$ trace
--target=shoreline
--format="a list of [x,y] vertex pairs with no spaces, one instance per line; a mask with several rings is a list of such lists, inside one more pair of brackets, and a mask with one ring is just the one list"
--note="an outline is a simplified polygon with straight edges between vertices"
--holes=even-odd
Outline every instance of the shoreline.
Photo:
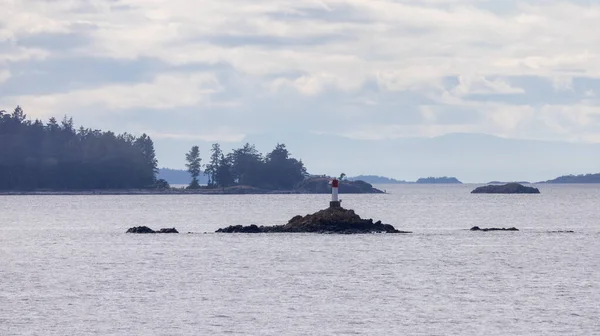
[[[93,190],[71,191],[0,191],[0,196],[83,196],[122,195],[288,195],[293,194],[297,195],[304,194],[321,194],[326,195],[326,193],[313,192],[276,190],[272,191],[268,190],[197,190],[137,190],[126,189],[128,190]],[[361,193],[364,194],[377,194],[375,193]]]
[[109,195],[239,195],[278,194],[307,194],[294,191],[266,191],[262,190],[244,191],[203,190],[129,190],[93,190],[71,191],[0,191],[0,196],[86,196]]

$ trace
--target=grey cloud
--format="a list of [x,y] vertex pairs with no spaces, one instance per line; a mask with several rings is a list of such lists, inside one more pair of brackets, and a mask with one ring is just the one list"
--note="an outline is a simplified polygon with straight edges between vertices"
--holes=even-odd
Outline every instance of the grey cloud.
[[62,57],[36,61],[22,61],[9,64],[8,68],[13,76],[0,87],[0,97],[33,94],[39,95],[64,92],[76,89],[90,88],[109,83],[135,83],[152,78],[156,74],[169,69],[168,65],[161,61],[154,59],[145,58],[134,60],[119,60],[107,58],[83,57]]
[[365,12],[351,5],[342,3],[336,4],[327,4],[328,8],[303,8],[294,13],[290,12],[277,12],[269,13],[267,16],[273,19],[284,21],[294,21],[296,20],[303,21],[307,20],[322,21],[333,23],[366,23],[374,21],[374,18],[369,17]]
[[[572,83],[572,90],[567,90],[557,91],[552,83],[551,79],[535,76],[510,76],[512,77],[501,77],[514,87],[522,88],[525,92],[512,94],[468,94],[463,96],[463,100],[479,102],[500,102],[515,105],[529,105],[534,106],[575,104],[579,103],[584,99],[594,99],[585,94],[591,90],[600,94],[600,79],[585,77],[574,77]],[[443,81],[445,87],[450,90],[454,87],[459,84],[457,77],[452,76],[450,77],[445,77]],[[487,80],[493,80],[499,77],[489,76]]]
[[354,40],[355,37],[338,34],[334,34],[330,35],[326,35],[310,37],[284,37],[260,35],[215,35],[198,39],[216,45],[229,47],[244,46],[262,46],[272,48],[286,48],[294,46],[308,46],[325,45],[333,42],[337,43],[341,42]]
[[36,48],[54,51],[63,52],[67,50],[87,45],[91,42],[89,38],[84,32],[78,32],[74,33],[44,33],[20,37],[16,40],[15,45],[25,47]]

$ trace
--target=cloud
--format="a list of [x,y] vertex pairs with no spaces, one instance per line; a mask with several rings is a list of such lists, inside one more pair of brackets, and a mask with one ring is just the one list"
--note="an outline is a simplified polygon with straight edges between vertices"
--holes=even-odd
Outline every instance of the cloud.
[[152,134],[152,139],[165,139],[188,140],[195,140],[207,142],[218,142],[222,143],[241,142],[246,136],[246,134],[242,134],[236,133],[226,129],[214,130],[210,133],[191,134],[173,133],[162,133],[154,131],[147,131],[143,133]]
[[159,75],[149,82],[130,84],[114,84],[86,90],[78,90],[62,93],[43,95],[31,95],[12,97],[13,105],[20,104],[26,108],[31,109],[33,115],[38,115],[39,111],[47,111],[51,113],[62,110],[75,110],[85,108],[101,108],[109,111],[133,109],[133,108],[162,109],[210,104],[210,96],[217,92],[221,89],[215,75],[208,73],[172,73]]
[[7,70],[1,70],[0,68],[0,83],[2,83],[9,79],[11,77],[11,73]]
[[8,109],[20,103],[29,115],[44,117],[67,114],[107,128],[127,128],[137,131],[151,130],[160,138],[174,140],[237,140],[244,135],[278,131],[331,132],[329,125],[336,125],[335,133],[360,139],[442,135],[451,132],[481,132],[503,136],[591,142],[600,131],[597,114],[600,103],[600,39],[600,4],[576,0],[523,1],[437,0],[323,0],[317,1],[261,0],[203,1],[201,8],[197,2],[180,0],[103,0],[69,1],[24,0],[3,2],[0,8],[8,19],[0,24],[0,106]]
[[482,76],[472,77],[458,76],[459,83],[453,90],[457,95],[478,94],[521,94],[526,92],[521,88],[512,87],[509,83],[502,79],[497,78],[493,80],[489,80]]

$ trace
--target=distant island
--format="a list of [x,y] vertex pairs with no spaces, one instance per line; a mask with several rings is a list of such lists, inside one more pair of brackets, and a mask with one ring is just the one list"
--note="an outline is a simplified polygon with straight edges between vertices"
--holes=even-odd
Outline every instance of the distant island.
[[357,175],[359,176],[350,177],[347,179],[353,181],[357,181],[361,180],[369,183],[376,184],[404,184],[411,183],[403,180],[397,180],[395,179],[382,176],[372,175]]
[[361,180],[369,183],[376,184],[461,184],[463,183],[454,177],[434,177],[420,178],[416,181],[412,182],[403,180],[398,180],[391,178],[381,176],[371,175],[361,175],[357,176],[348,178],[350,180]]
[[478,187],[471,192],[473,194],[538,194],[540,193],[539,189],[532,187],[524,186],[518,183],[509,183],[504,185],[489,185]]
[[589,184],[600,183],[600,173],[596,173],[592,174],[568,175],[558,177],[552,180],[544,181],[538,183],[557,184]]
[[454,177],[429,177],[427,178],[420,178],[415,182],[418,184],[461,184],[463,183],[456,178]]

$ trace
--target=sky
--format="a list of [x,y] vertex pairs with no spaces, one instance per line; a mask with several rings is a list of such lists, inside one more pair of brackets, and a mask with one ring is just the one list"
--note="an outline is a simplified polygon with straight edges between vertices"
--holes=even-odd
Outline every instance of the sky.
[[[183,168],[185,151],[196,142],[205,152],[213,141],[232,146],[268,134],[284,134],[317,170],[324,170],[323,158],[301,148],[303,139],[315,135],[336,137],[373,144],[404,138],[435,137],[455,133],[480,133],[511,139],[543,140],[584,144],[600,142],[600,2],[587,0],[275,0],[0,0],[0,109],[10,110],[19,104],[31,118],[71,115],[77,125],[137,134],[148,133],[155,142],[161,166]],[[383,172],[403,179],[389,169]],[[366,173],[368,166],[354,170]]]

